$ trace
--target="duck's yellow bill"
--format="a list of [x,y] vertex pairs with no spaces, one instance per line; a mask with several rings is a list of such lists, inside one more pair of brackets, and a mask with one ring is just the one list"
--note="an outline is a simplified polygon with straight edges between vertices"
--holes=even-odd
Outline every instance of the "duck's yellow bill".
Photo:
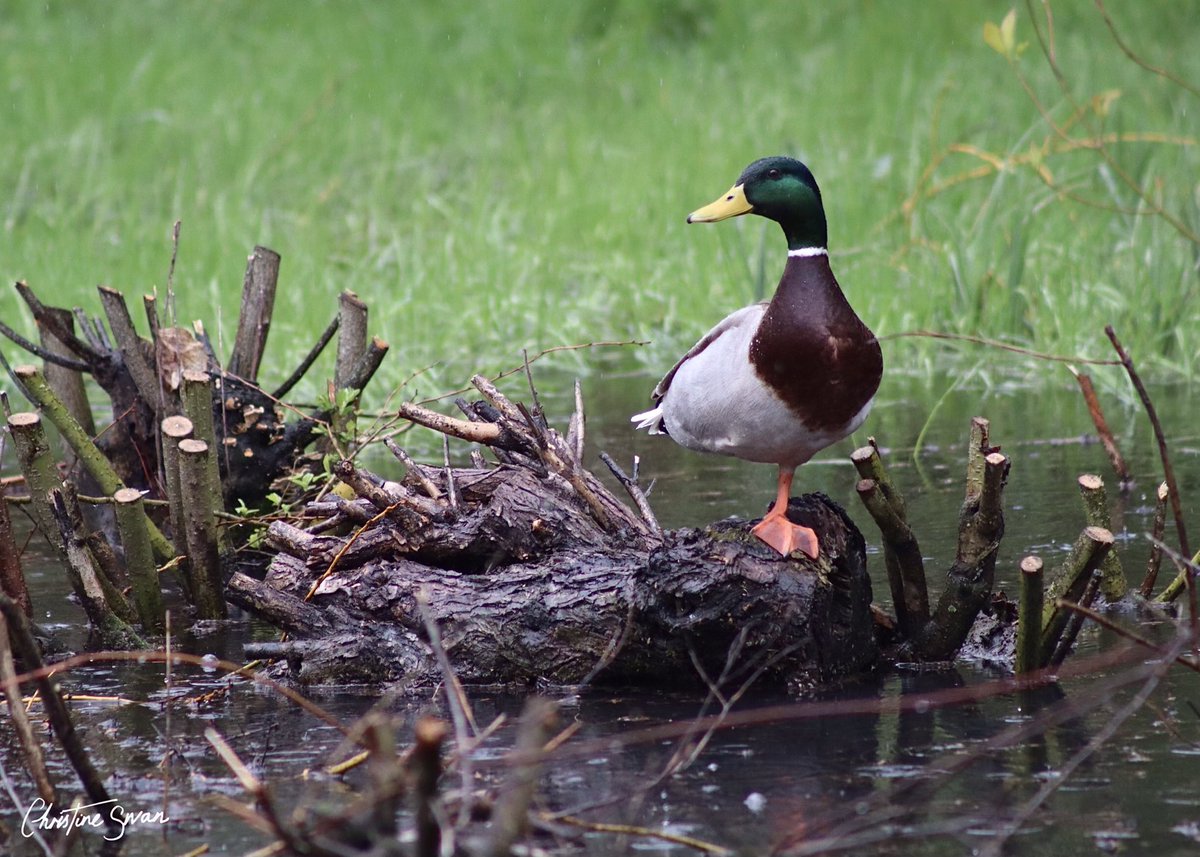
[[753,207],[746,198],[743,185],[739,184],[733,187],[724,195],[712,203],[693,212],[687,218],[687,223],[708,223],[721,221],[725,219],[752,212]]

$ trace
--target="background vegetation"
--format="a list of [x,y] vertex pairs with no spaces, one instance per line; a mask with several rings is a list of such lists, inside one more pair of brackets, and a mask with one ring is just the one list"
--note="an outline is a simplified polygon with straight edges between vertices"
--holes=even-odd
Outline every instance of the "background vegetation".
[[[90,288],[101,281],[136,295],[165,284],[172,222],[184,222],[176,284],[180,319],[203,318],[216,337],[232,338],[245,254],[257,242],[283,253],[283,291],[263,377],[268,385],[287,373],[333,312],[337,291],[352,288],[371,303],[374,329],[393,345],[381,391],[412,378],[404,395],[427,395],[458,384],[473,371],[511,366],[521,350],[601,340],[653,339],[652,346],[619,349],[618,365],[660,368],[721,315],[771,289],[783,247],[773,225],[749,218],[716,227],[685,227],[684,214],[723,191],[746,163],[763,154],[790,152],[808,161],[824,190],[838,275],[863,316],[884,336],[927,328],[1004,340],[1044,351],[1108,357],[1102,326],[1113,322],[1140,360],[1167,375],[1193,376],[1200,353],[1196,122],[1200,68],[1192,2],[1021,5],[1010,30],[998,26],[1011,7],[1001,3],[600,0],[570,4],[430,0],[404,3],[164,2],[142,3],[0,2],[0,99],[7,122],[0,143],[0,280],[26,279],[48,299],[96,308]],[[1044,367],[1007,353],[917,339],[894,339],[887,345],[890,371],[923,374],[961,361],[981,375],[1045,376]],[[31,324],[10,288],[0,291],[0,317],[27,331]],[[1106,13],[1130,51],[1183,82],[1140,66],[1113,40]],[[560,365],[595,365],[595,350],[559,355]]]

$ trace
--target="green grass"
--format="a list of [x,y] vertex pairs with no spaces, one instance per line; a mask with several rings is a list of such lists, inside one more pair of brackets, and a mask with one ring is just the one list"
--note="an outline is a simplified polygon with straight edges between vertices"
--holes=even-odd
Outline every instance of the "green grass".
[[[0,3],[0,74],[5,121],[0,155],[0,278],[28,280],[46,300],[97,309],[91,287],[103,281],[134,295],[165,285],[173,220],[184,221],[176,283],[181,319],[200,318],[226,342],[232,338],[245,255],[258,242],[283,254],[282,289],[263,376],[268,383],[283,377],[334,311],[336,292],[350,287],[370,302],[373,328],[394,348],[377,394],[426,369],[405,392],[424,396],[518,361],[520,350],[596,340],[653,339],[616,360],[660,369],[721,315],[769,290],[782,263],[782,241],[771,224],[751,218],[713,227],[684,226],[684,214],[722,192],[747,162],[765,153],[792,152],[811,164],[825,195],[836,269],[853,302],[880,335],[929,328],[1003,339],[1046,351],[1109,356],[1101,327],[1113,322],[1145,366],[1191,377],[1200,355],[1197,247],[1157,216],[1105,210],[1064,199],[1024,165],[972,180],[925,199],[906,217],[896,215],[936,153],[956,141],[1006,157],[1053,137],[1004,58],[983,43],[982,25],[1006,14],[1001,4],[752,2],[603,0],[574,4],[449,2],[400,3]],[[1107,115],[1090,117],[1093,130],[1193,136],[1200,99],[1128,62],[1114,45],[1091,3],[1055,5],[1056,54],[1075,99],[1120,89]],[[1113,9],[1126,41],[1155,64],[1200,82],[1190,5],[1165,1]],[[1118,164],[1195,230],[1198,147],[1139,142],[1112,145]],[[1004,353],[898,338],[887,345],[890,370],[919,374],[954,361],[1040,378],[1056,372]],[[1092,151],[1047,157],[1055,182],[1106,207],[1145,208]],[[1016,39],[1030,44],[1016,64],[1057,122],[1071,114],[1020,8]],[[968,154],[949,154],[930,178],[934,185],[983,162]],[[0,317],[30,333],[29,318],[8,289],[0,292]],[[555,361],[584,369],[594,358],[576,352]]]

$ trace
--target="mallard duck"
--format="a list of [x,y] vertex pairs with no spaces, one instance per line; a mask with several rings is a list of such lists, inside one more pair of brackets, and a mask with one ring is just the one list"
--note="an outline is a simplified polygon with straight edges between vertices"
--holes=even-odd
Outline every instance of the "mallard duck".
[[788,244],[787,263],[772,299],[734,311],[708,332],[669,370],[653,391],[654,408],[631,418],[652,434],[666,434],[685,448],[778,465],[777,497],[765,517],[751,529],[758,538],[785,556],[797,549],[815,559],[821,550],[813,530],[790,522],[786,514],[795,469],[819,451],[849,435],[865,421],[882,376],[882,355],[877,339],[851,308],[834,276],[828,258],[826,221],[819,188],[807,165],[788,157],[767,157],[749,165],[726,194],[688,216],[687,223],[711,223],[746,214],[756,214],[780,223]]

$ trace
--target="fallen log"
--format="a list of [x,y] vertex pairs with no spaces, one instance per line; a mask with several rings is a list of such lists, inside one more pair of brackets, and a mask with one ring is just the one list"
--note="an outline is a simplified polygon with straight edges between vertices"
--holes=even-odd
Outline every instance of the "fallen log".
[[[424,591],[461,681],[477,684],[577,684],[599,676],[606,682],[702,685],[704,674],[739,683],[758,671],[774,683],[808,682],[868,668],[876,657],[863,539],[839,507],[819,494],[794,499],[788,514],[817,531],[824,551],[819,561],[780,558],[748,535],[743,522],[724,522],[709,528],[671,531],[652,549],[612,541],[553,548],[561,533],[534,507],[512,496],[528,494],[527,475],[502,466],[494,472],[492,495],[451,523],[432,523],[430,539],[393,537],[388,552],[324,577],[321,570],[340,549],[336,537],[302,557],[279,553],[262,582],[236,573],[227,587],[228,598],[287,631],[292,640],[288,658],[302,682],[439,682],[438,665],[426,641],[417,604]],[[441,567],[451,545],[462,546],[460,568]],[[461,470],[455,476],[466,483],[479,474]],[[527,510],[527,516],[502,512],[500,508]],[[394,529],[395,522],[382,518],[377,526]],[[314,605],[303,597],[315,585]],[[330,623],[327,610],[342,620]],[[369,666],[359,659],[371,652]]]
[[[229,599],[288,631],[287,652],[263,649],[263,655],[283,654],[294,677],[303,682],[436,683],[442,678],[418,602],[423,599],[461,681],[476,684],[577,684],[592,681],[684,686],[737,686],[754,679],[785,687],[867,669],[877,656],[863,538],[842,509],[821,494],[794,498],[788,515],[817,532],[824,550],[818,559],[779,557],[737,521],[662,533],[612,495],[579,460],[579,448],[525,406],[513,404],[481,377],[474,381],[487,402],[462,405],[470,420],[458,420],[407,406],[401,413],[446,433],[489,444],[499,461],[494,467],[437,469],[412,465],[402,482],[387,482],[344,461],[336,472],[359,496],[328,517],[329,503],[321,504],[322,521],[307,532],[288,525],[273,527],[267,539],[278,551],[262,581],[236,573],[226,588]],[[632,494],[640,491],[627,476],[622,482]]]

